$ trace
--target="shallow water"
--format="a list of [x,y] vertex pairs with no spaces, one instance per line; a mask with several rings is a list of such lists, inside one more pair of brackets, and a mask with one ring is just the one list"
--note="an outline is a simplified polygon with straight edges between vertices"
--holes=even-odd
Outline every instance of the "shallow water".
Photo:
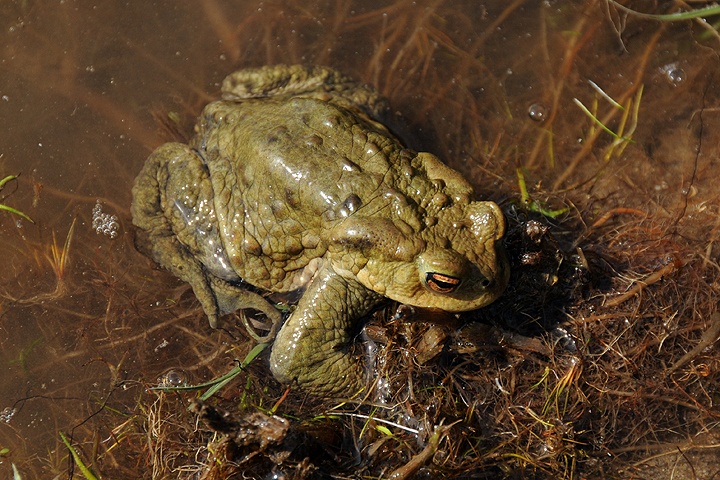
[[[194,384],[222,374],[247,353],[227,333],[211,330],[188,289],[135,250],[129,209],[131,184],[150,151],[164,141],[188,133],[200,108],[217,94],[223,76],[239,67],[282,62],[328,64],[378,87],[404,117],[412,146],[431,150],[468,176],[485,196],[507,203],[519,197],[516,168],[523,165],[530,193],[553,208],[569,204],[586,221],[623,206],[648,217],[642,228],[679,232],[679,238],[715,263],[720,201],[714,183],[717,171],[720,94],[716,38],[701,40],[702,28],[690,22],[670,24],[630,19],[601,2],[485,2],[319,2],[315,3],[204,0],[196,2],[50,1],[15,0],[0,5],[0,176],[20,175],[0,193],[0,202],[27,213],[34,223],[0,211],[0,249],[3,253],[0,281],[0,410],[5,408],[0,421],[0,471],[9,476],[12,463],[28,478],[66,474],[69,460],[57,432],[70,433],[89,458],[107,449],[117,440],[133,442],[137,431],[117,429],[136,414],[148,387],[169,371],[181,372],[181,380]],[[624,116],[592,87],[590,79],[629,111],[624,134],[634,122],[632,108],[639,84],[645,85],[631,141],[610,151],[612,140],[572,101],[575,97],[617,132]],[[93,210],[99,202],[101,213],[117,217],[114,237],[94,231]],[[99,470],[118,468],[112,461],[127,462],[120,471],[145,468],[142,458],[103,455]]]

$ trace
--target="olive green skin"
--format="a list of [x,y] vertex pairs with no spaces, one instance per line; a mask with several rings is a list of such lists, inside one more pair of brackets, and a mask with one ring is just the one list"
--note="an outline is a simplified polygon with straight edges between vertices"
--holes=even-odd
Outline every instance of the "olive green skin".
[[258,309],[274,321],[282,319],[278,310],[260,295],[242,287],[245,283],[267,292],[303,291],[297,306],[277,334],[270,357],[270,368],[279,382],[296,383],[310,393],[331,396],[351,396],[367,385],[363,364],[349,353],[352,326],[386,297],[409,305],[459,312],[480,308],[495,300],[506,287],[510,270],[500,242],[505,231],[504,217],[495,202],[472,201],[473,189],[465,179],[431,154],[406,149],[378,120],[388,106],[373,89],[357,84],[336,71],[325,67],[274,66],[235,72],[223,81],[223,99],[206,105],[189,143],[165,143],[151,154],[134,184],[132,212],[139,247],[158,263],[191,285],[214,328],[220,315],[239,309]]

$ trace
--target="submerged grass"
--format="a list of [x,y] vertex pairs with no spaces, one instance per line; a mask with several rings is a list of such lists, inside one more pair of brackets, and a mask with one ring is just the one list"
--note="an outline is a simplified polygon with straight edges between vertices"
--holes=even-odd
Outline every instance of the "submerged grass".
[[615,7],[634,16],[655,20],[669,22],[674,22],[690,20],[703,18],[716,15],[720,15],[720,6],[713,5],[705,7],[667,14],[654,14],[641,12],[633,9],[621,4],[614,0],[606,0]]
[[520,205],[532,212],[538,213],[546,217],[553,219],[570,211],[570,207],[566,207],[552,210],[544,207],[541,203],[531,197],[528,191],[524,172],[522,167],[518,167],[516,172],[520,194]]
[[74,462],[78,467],[83,476],[87,480],[98,480],[98,478],[85,464],[76,449],[72,445],[68,439],[63,432],[59,432],[60,437],[72,456]]
[[[32,223],[35,223],[29,216],[22,212],[14,208],[4,204],[0,202],[0,210],[6,211],[21,217],[27,220]],[[17,176],[13,175],[9,175],[0,180],[0,191],[1,193],[8,182],[12,181],[17,179]],[[3,199],[7,197],[3,197]]]
[[151,390],[156,390],[170,392],[193,391],[208,388],[199,398],[204,401],[207,400],[220,390],[239,376],[269,345],[266,343],[261,343],[254,346],[240,364],[221,376],[208,382],[196,385],[168,386],[163,385],[151,388]]
[[[660,134],[684,129],[685,119],[669,125],[649,114],[663,91],[655,53],[662,48],[667,28],[630,16],[608,35],[608,4],[601,0],[576,5],[485,2],[483,12],[466,11],[449,2],[427,2],[420,13],[409,0],[380,9],[349,2],[310,6],[294,2],[227,11],[216,1],[200,2],[235,66],[296,60],[349,68],[381,87],[420,138],[415,140],[460,168],[482,193],[503,203],[508,221],[507,249],[513,266],[509,292],[492,307],[460,316],[405,310],[391,304],[368,319],[363,331],[374,341],[371,360],[375,382],[372,397],[339,402],[308,397],[301,391],[280,386],[269,376],[265,344],[254,345],[238,328],[211,332],[191,292],[134,252],[130,233],[112,241],[88,231],[89,217],[80,207],[63,243],[55,237],[56,224],[47,227],[41,240],[22,243],[25,263],[48,270],[58,285],[55,294],[10,299],[0,306],[0,320],[37,318],[51,334],[22,356],[22,373],[39,385],[47,365],[79,363],[83,378],[91,365],[104,372],[92,378],[91,415],[81,398],[77,422],[68,418],[65,397],[76,397],[80,387],[41,393],[32,399],[56,409],[57,423],[82,423],[72,434],[78,445],[93,445],[92,468],[107,478],[136,478],[139,471],[151,478],[271,478],[653,478],[647,464],[693,451],[717,452],[720,380],[718,295],[720,276],[717,248],[719,200],[698,176],[696,191],[673,182],[694,167],[712,177],[709,166],[675,156],[664,173]],[[683,93],[684,108],[702,108],[719,100],[710,89],[707,97],[692,96],[703,88],[672,85],[667,91]],[[168,137],[185,138],[190,121],[156,112]],[[66,457],[48,458],[46,471],[61,475]],[[591,85],[593,99],[587,102],[588,80],[608,77],[628,80]],[[548,115],[528,119],[528,105],[544,105]],[[354,37],[370,40],[351,44],[362,64],[343,56]],[[80,453],[63,437],[76,464],[86,478]],[[206,100],[204,91],[194,84],[187,97]],[[688,65],[703,59],[683,57],[689,78],[696,78]],[[118,205],[119,220],[129,225],[129,213]],[[156,387],[158,378],[172,378],[171,386]],[[62,329],[48,320],[55,315],[64,321]],[[96,414],[97,398],[110,402]],[[76,206],[79,196],[59,197]],[[671,45],[695,39],[675,36]],[[105,103],[99,111],[118,117]],[[680,202],[670,191],[686,191]],[[666,191],[656,177],[671,183]],[[529,49],[526,32],[535,36]]]

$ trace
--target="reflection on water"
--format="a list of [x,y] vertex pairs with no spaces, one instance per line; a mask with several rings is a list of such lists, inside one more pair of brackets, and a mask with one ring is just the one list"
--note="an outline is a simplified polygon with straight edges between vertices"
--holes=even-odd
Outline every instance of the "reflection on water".
[[[12,0],[0,5],[0,25],[4,39],[0,49],[0,177],[20,174],[19,181],[5,186],[0,201],[30,215],[34,223],[0,211],[0,247],[3,254],[0,288],[0,469],[7,477],[13,463],[26,478],[66,476],[70,460],[57,432],[69,433],[95,471],[116,476],[190,476],[202,471],[201,462],[162,434],[181,431],[189,445],[205,442],[186,407],[192,396],[147,392],[148,386],[196,384],[224,374],[253,347],[234,332],[211,331],[189,289],[135,251],[129,211],[131,183],[151,149],[168,139],[187,136],[200,108],[216,95],[223,76],[238,67],[281,62],[328,64],[378,87],[404,117],[403,130],[415,147],[430,150],[461,171],[491,198],[506,203],[519,197],[516,167],[524,167],[529,193],[549,208],[572,207],[559,236],[601,256],[608,270],[625,273],[608,283],[622,292],[666,264],[677,277],[676,299],[666,306],[658,296],[643,297],[621,320],[573,323],[563,328],[583,337],[586,384],[577,383],[575,417],[558,415],[553,422],[538,420],[544,401],[529,398],[547,363],[564,379],[579,371],[574,361],[563,378],[562,368],[546,357],[516,365],[489,362],[497,371],[465,373],[459,392],[485,392],[484,399],[460,398],[446,403],[465,404],[447,424],[463,418],[461,438],[485,438],[485,443],[450,439],[440,445],[448,471],[505,472],[552,457],[557,472],[576,461],[552,448],[586,448],[572,454],[603,459],[610,450],[659,440],[623,430],[633,416],[618,406],[617,425],[605,425],[582,405],[603,391],[639,396],[636,415],[648,419],[638,385],[648,359],[638,346],[612,342],[602,335],[642,329],[641,342],[674,358],[690,348],[713,299],[717,274],[718,194],[713,184],[717,169],[717,40],[690,22],[671,24],[629,17],[599,1],[579,2],[410,2],[270,2],[207,0],[195,2],[57,2]],[[239,405],[267,408],[281,397],[281,387],[267,379],[267,368],[258,361],[225,396]],[[363,468],[375,476],[406,464],[418,445],[376,436],[358,442],[380,452],[383,441],[406,453]],[[412,420],[440,424],[441,404],[416,409]],[[618,381],[610,387],[595,383],[604,369],[622,371],[636,379]],[[501,432],[515,421],[515,436],[536,449],[518,453]],[[682,292],[694,277],[678,266],[695,262],[706,269],[695,273],[704,290]],[[177,449],[174,458],[153,457],[153,445]],[[571,310],[579,320],[595,315],[578,301]],[[486,386],[512,378],[516,387],[502,387],[504,397]],[[473,444],[475,465],[458,460]],[[704,425],[702,415],[692,410],[691,429]],[[698,395],[701,411],[718,391]],[[584,292],[591,302],[612,290]],[[300,405],[295,412],[312,418],[315,412]],[[500,457],[482,455],[500,445]],[[673,431],[677,414],[662,427]],[[533,378],[515,379],[521,369]],[[582,233],[580,217],[590,228]],[[535,459],[516,463],[525,454]]]

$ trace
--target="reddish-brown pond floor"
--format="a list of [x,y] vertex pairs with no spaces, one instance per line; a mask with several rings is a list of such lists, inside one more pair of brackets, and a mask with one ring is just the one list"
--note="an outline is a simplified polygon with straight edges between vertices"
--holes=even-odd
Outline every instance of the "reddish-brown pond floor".
[[[0,209],[0,477],[89,478],[84,468],[106,478],[389,478],[710,478],[720,478],[720,357],[715,341],[720,337],[718,239],[720,228],[720,86],[718,17],[670,21],[632,14],[606,1],[277,1],[231,0],[165,1],[5,0],[0,5],[0,178],[13,175],[0,192],[0,203],[32,218]],[[392,303],[367,320],[376,331],[375,375],[385,381],[383,393],[360,403],[327,402],[284,388],[270,377],[265,351],[243,373],[207,401],[236,415],[236,437],[224,436],[187,409],[199,393],[148,390],[159,384],[201,384],[228,372],[254,347],[239,329],[213,331],[189,288],[136,251],[129,207],[132,183],[150,152],[164,141],[187,137],[202,106],[217,97],[222,77],[238,68],[278,63],[327,64],[378,88],[404,120],[399,128],[412,148],[433,152],[472,181],[481,197],[500,202],[509,222],[507,246],[514,272],[504,298],[482,311],[444,319],[422,312],[398,316]],[[641,12],[663,14],[706,7],[705,2],[621,2]],[[67,437],[83,467],[71,456],[60,435]],[[271,412],[287,422],[267,427]]]

